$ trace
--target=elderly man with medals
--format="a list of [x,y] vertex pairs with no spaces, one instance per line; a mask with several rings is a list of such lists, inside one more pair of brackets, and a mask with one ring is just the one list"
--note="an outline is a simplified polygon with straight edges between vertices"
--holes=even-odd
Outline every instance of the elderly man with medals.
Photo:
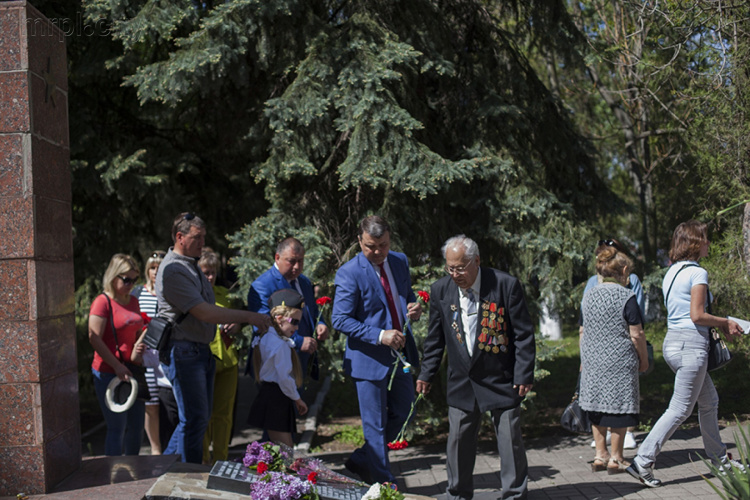
[[504,272],[480,266],[479,251],[476,242],[463,235],[449,238],[443,248],[448,276],[442,278],[432,285],[429,330],[424,346],[422,369],[417,382],[417,392],[427,394],[431,388],[430,382],[439,370],[444,351],[448,352],[447,398],[450,428],[447,446],[447,499],[469,499],[473,497],[473,471],[475,462],[477,437],[482,414],[489,411],[495,428],[501,465],[502,499],[523,499],[528,495],[528,466],[521,432],[520,403],[533,386],[535,355],[534,331],[520,283],[516,278]]

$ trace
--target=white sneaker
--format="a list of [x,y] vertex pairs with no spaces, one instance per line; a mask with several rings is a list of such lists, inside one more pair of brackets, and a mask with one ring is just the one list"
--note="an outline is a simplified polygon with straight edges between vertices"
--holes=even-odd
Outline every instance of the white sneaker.
[[653,476],[653,470],[652,466],[648,467],[641,467],[634,460],[626,470],[630,475],[638,480],[647,487],[654,488],[661,486],[662,482]]
[[[611,433],[608,429],[606,436],[606,443],[607,445],[611,445]],[[591,442],[591,447],[594,448],[596,447],[596,443],[595,440]],[[627,446],[624,447],[627,448]],[[627,439],[626,442],[627,444]]]
[[637,446],[633,433],[629,431],[627,431],[624,439],[624,443],[623,448],[626,449],[635,449]]
[[725,475],[729,470],[734,469],[741,473],[746,473],[746,467],[739,461],[732,459],[731,453],[727,453],[722,459],[720,464],[716,467],[718,468],[720,474]]

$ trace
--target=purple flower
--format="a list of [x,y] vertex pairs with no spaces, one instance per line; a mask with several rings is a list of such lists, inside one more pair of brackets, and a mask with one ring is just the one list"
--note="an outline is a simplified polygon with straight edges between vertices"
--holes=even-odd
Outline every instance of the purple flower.
[[310,494],[312,490],[312,485],[295,477],[279,472],[268,472],[257,481],[251,484],[250,496],[254,500],[289,500],[300,499]]
[[266,449],[265,445],[272,444],[267,442],[261,443],[255,441],[248,445],[245,455],[243,459],[243,464],[247,467],[255,466],[259,462],[264,462],[270,464],[274,462],[274,459],[272,453]]

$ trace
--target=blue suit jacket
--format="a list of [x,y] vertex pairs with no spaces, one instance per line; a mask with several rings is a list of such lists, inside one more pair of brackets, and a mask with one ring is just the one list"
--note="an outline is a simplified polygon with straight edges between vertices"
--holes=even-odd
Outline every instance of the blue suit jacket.
[[[317,324],[318,310],[314,295],[314,290],[311,282],[305,275],[301,275],[297,278],[305,303],[302,318],[298,329],[292,337],[304,371],[309,358],[309,354],[300,352],[304,337],[310,337],[314,335]],[[274,265],[254,281],[248,293],[248,310],[264,314],[269,314],[268,299],[273,292],[285,288],[293,288]],[[324,323],[321,318],[320,323]]]
[[[392,329],[392,321],[384,289],[374,267],[361,252],[338,270],[335,280],[335,292],[332,315],[333,327],[348,336],[344,362],[345,373],[355,378],[374,381],[384,379],[392,368],[395,359],[391,352],[391,348],[377,343],[381,330]],[[407,258],[404,254],[391,251],[388,255],[388,261],[396,286],[397,295],[394,300],[406,319],[407,303],[416,302],[416,297],[412,289]],[[404,351],[407,359],[416,369],[420,364],[414,339],[410,330],[405,332],[406,340]]]

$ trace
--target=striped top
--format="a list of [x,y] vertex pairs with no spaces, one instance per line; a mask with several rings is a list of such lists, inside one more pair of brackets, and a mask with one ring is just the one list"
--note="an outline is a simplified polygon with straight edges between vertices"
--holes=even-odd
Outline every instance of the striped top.
[[158,304],[156,295],[152,294],[144,287],[140,287],[137,292],[137,296],[141,312],[146,314],[149,318],[153,318],[156,316],[158,309]]

